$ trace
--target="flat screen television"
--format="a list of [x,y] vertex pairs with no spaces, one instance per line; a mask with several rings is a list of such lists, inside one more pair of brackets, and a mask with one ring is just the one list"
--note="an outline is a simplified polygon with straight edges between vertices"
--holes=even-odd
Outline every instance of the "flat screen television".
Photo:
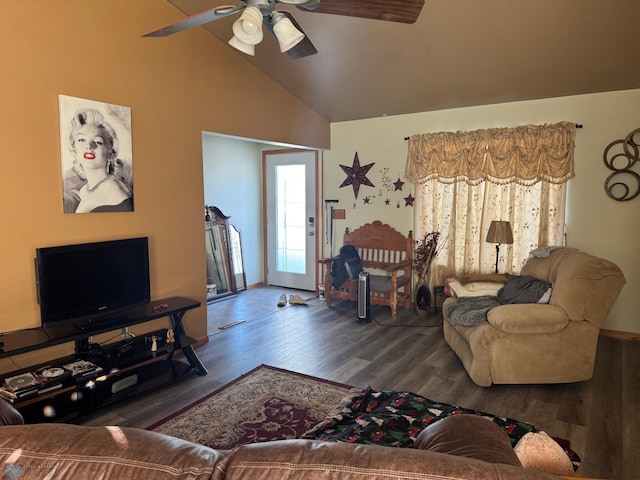
[[125,309],[150,302],[150,287],[148,241],[147,237],[137,238],[41,248],[36,249],[36,279],[42,326],[46,328],[71,323],[83,329],[106,323],[111,323],[126,319]]

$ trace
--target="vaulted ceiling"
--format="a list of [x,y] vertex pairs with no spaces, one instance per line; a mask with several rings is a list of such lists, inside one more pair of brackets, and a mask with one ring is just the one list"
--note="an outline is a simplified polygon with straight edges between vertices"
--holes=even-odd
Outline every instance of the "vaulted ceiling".
[[[335,122],[463,107],[636,88],[640,88],[640,0],[427,0],[416,24],[406,24],[301,11],[294,7],[278,5],[278,9],[290,11],[320,53],[295,60],[280,52],[276,41],[267,31],[254,57],[238,53],[330,122]],[[176,21],[219,5],[228,4],[230,0],[167,0],[177,8]],[[232,24],[237,14],[196,28],[204,28],[225,43],[232,37]],[[171,42],[171,36],[153,41]]]

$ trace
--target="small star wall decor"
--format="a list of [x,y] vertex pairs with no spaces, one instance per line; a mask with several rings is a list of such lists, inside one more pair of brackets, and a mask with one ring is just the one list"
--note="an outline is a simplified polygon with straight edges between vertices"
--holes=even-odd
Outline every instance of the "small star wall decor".
[[409,195],[406,197],[404,197],[405,202],[405,206],[413,206],[414,201],[414,197],[413,197],[410,192]]
[[391,200],[388,198],[385,200],[385,205],[390,205]]
[[363,203],[366,204],[370,204],[371,200],[371,197],[370,196],[366,196],[365,198],[364,196]]
[[343,165],[339,165],[347,175],[347,177],[340,186],[340,188],[350,185],[352,186],[355,198],[357,199],[360,186],[363,185],[374,187],[374,185],[366,176],[369,170],[373,167],[374,163],[361,166],[359,160],[357,151],[356,153],[351,167]]
[[399,177],[397,181],[393,183],[396,192],[397,191],[399,190],[402,191],[404,183]]

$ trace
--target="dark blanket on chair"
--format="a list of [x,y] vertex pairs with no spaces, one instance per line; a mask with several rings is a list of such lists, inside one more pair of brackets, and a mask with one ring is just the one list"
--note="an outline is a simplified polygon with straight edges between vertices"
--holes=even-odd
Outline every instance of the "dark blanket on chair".
[[501,305],[495,296],[480,296],[476,297],[458,297],[455,302],[449,303],[445,305],[444,312],[446,317],[450,324],[464,326],[472,326],[487,321],[487,315],[488,311],[497,306]]

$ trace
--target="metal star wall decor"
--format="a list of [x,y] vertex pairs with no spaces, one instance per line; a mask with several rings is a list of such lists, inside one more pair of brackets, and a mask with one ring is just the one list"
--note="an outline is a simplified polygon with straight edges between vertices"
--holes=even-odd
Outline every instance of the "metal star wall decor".
[[404,183],[399,177],[397,181],[393,183],[396,192],[397,191],[399,190],[402,191]]
[[414,197],[413,197],[410,192],[409,195],[406,197],[404,197],[405,202],[405,206],[409,206],[413,207],[414,201]]
[[340,186],[340,188],[350,185],[352,185],[355,198],[357,199],[360,186],[363,185],[374,187],[374,185],[366,176],[369,170],[373,167],[374,163],[361,166],[359,160],[357,151],[356,153],[351,167],[343,165],[339,165],[347,175],[347,177]]

